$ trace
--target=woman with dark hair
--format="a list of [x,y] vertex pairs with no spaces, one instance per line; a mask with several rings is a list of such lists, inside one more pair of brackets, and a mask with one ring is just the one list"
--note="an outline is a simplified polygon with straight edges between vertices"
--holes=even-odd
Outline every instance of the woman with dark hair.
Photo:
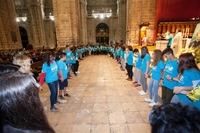
[[20,67],[21,66],[13,64],[7,63],[0,63],[0,76],[5,75],[3,74],[11,73],[19,71]]
[[132,69],[133,67],[133,55],[134,57],[132,46],[128,46],[127,49],[127,56],[126,61],[127,59],[127,64],[126,65],[128,66],[126,66],[128,73],[128,78],[125,80],[132,81],[133,73]]
[[140,81],[141,79],[142,90],[138,93],[141,95],[146,95],[147,87],[147,82],[149,67],[150,61],[150,57],[148,49],[146,46],[143,46],[141,49],[141,61],[142,59],[141,68],[141,76]]
[[47,52],[45,55],[44,60],[44,64],[42,66],[42,72],[40,78],[40,85],[41,87],[44,82],[44,78],[45,80],[48,85],[51,92],[50,99],[50,101],[51,105],[50,110],[54,112],[56,112],[59,110],[53,105],[56,104],[60,104],[59,100],[58,102],[57,100],[58,88],[58,67],[56,63],[53,59],[54,57],[53,58],[53,53],[51,52]]
[[53,133],[55,132],[50,126],[45,115],[43,107],[39,98],[39,90],[37,86],[38,86],[33,77],[27,74],[19,73],[21,72],[17,72],[15,73],[10,73],[0,77],[0,85],[1,83],[0,90],[0,127],[1,133]]
[[193,87],[197,85],[195,84],[192,82],[197,81],[197,84],[200,82],[200,71],[195,62],[194,56],[190,53],[184,53],[179,56],[179,64],[178,68],[179,74],[177,77],[173,78],[169,76],[167,76],[168,80],[174,81],[172,80],[178,81],[177,86],[174,87],[174,91],[173,91],[175,95],[173,97],[171,101],[171,103],[179,103],[179,102],[183,104],[191,104],[191,100],[187,97],[187,95],[193,88]]
[[161,50],[156,49],[156,50],[153,51],[152,56],[153,60],[152,65],[152,76],[149,83],[149,98],[145,98],[145,101],[151,104],[148,105],[152,107],[158,104],[158,95],[159,83],[161,79],[162,74],[161,74],[163,71],[164,67],[164,63],[162,58],[162,54]]

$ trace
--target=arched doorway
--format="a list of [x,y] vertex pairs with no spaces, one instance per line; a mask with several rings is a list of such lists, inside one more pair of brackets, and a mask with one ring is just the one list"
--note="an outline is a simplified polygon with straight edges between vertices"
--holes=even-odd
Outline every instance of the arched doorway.
[[108,25],[105,24],[105,23],[101,23],[97,25],[96,30],[96,42],[102,44],[109,44],[109,29]]
[[21,39],[23,48],[27,49],[28,44],[29,44],[27,32],[25,28],[21,27],[19,27]]

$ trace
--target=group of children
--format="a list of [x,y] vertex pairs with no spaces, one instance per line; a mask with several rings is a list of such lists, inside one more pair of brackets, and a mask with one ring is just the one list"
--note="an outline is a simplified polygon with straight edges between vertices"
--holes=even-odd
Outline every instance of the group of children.
[[[47,52],[45,55],[44,63],[42,66],[42,72],[40,78],[40,85],[41,87],[44,81],[45,80],[48,85],[50,89],[51,94],[50,97],[51,107],[51,111],[57,112],[58,110],[59,109],[55,107],[54,104],[61,104],[57,99],[57,95],[60,99],[64,100],[65,99],[64,96],[69,97],[71,96],[68,94],[66,89],[68,85],[68,79],[71,79],[70,71],[72,70],[72,71],[76,77],[79,72],[78,71],[79,63],[78,59],[80,54],[76,47],[71,47],[71,49],[69,45],[66,45],[66,48],[63,50],[61,49],[57,52],[55,58],[52,52]],[[58,83],[59,85],[59,93],[58,90]]]
[[[175,57],[171,48],[167,48],[162,51],[157,49],[153,51],[152,55],[149,54],[148,48],[145,46],[143,46],[140,53],[138,49],[132,49],[132,46],[127,46],[126,51],[122,45],[119,49],[121,54],[117,57],[115,54],[115,59],[121,63],[121,70],[124,71],[124,66],[126,66],[127,73],[128,77],[126,80],[131,81],[134,79],[133,84],[136,87],[142,87],[142,90],[138,93],[142,96],[147,95],[147,88],[149,91],[149,97],[144,99],[144,101],[149,103],[149,106],[154,107],[152,106],[158,105],[158,90],[161,85],[162,87],[162,100],[163,104],[174,103],[180,103],[184,105],[190,104],[194,106],[200,110],[200,99],[194,102],[187,97],[187,94],[192,90],[200,85],[200,71],[195,62],[194,56],[190,53],[184,53],[179,56],[179,58]],[[149,84],[147,86],[147,79],[150,78]],[[133,71],[133,66],[134,68],[134,74]]]

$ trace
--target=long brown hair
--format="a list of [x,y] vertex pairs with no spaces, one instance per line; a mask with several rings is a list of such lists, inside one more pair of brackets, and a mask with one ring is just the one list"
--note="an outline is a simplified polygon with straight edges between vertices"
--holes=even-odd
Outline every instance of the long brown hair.
[[200,71],[199,68],[198,68],[196,63],[195,62],[194,56],[190,53],[183,53],[185,54],[181,54],[179,57],[179,63],[178,70],[181,75],[182,75],[185,69],[195,69],[199,71]]
[[162,51],[158,49],[157,49],[153,51],[155,55],[155,56],[152,63],[153,66],[156,66],[160,60],[164,60],[162,58]]

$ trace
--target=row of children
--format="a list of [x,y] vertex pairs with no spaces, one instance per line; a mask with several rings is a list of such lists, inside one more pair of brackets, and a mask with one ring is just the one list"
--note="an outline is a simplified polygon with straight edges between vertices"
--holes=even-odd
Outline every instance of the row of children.
[[[190,53],[184,53],[180,55],[178,59],[174,56],[172,48],[167,48],[162,51],[157,49],[153,51],[152,55],[150,56],[148,48],[144,45],[141,49],[141,54],[138,49],[132,49],[132,46],[128,46],[126,51],[124,50],[124,46],[122,46],[121,49],[123,51],[119,58],[121,60],[121,64],[122,70],[126,63],[126,69],[128,73],[127,81],[132,81],[133,75],[135,80],[133,83],[135,87],[142,86],[142,90],[138,93],[143,96],[147,94],[147,88],[149,91],[149,97],[144,100],[149,103],[149,106],[153,107],[154,105],[158,105],[158,92],[159,86],[162,86],[162,100],[163,104],[167,104],[171,102],[174,103],[180,103],[184,105],[189,104],[193,105],[200,110],[200,99],[194,102],[187,97],[187,94],[192,90],[200,85],[200,71],[195,62],[194,56]],[[147,78],[150,77],[150,81],[147,87]],[[132,72],[134,66],[134,74]]]

